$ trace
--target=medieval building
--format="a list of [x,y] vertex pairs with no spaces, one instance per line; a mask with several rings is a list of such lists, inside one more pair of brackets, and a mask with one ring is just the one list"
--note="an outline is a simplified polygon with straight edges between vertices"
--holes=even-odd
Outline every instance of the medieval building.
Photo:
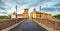
[[30,13],[30,17],[33,18],[52,18],[52,15],[50,14],[40,12],[36,11],[35,7],[33,11],[33,12]]
[[28,18],[28,9],[24,9],[24,13],[20,14],[16,14],[17,13],[15,11],[11,16],[11,18],[16,18],[16,15],[17,15],[17,18]]

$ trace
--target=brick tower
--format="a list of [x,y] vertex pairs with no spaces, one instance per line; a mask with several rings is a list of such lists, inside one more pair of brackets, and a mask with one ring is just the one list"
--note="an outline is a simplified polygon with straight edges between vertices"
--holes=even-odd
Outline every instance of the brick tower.
[[28,18],[28,9],[24,9],[24,18]]

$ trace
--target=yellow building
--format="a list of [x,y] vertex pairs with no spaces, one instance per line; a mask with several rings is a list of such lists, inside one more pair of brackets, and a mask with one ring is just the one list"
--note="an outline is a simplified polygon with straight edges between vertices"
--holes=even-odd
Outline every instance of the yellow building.
[[28,14],[28,9],[24,9],[24,18],[28,18],[29,17]]
[[16,13],[14,11],[13,14],[12,13],[11,18],[16,18]]
[[[17,18],[23,18],[23,14],[17,14]],[[11,16],[11,18],[16,18],[16,13],[14,12]]]
[[52,18],[52,15],[50,14],[45,13],[37,12],[35,8],[34,9],[32,13],[31,11],[30,17],[33,18]]
[[23,18],[23,14],[17,14],[17,18]]
[[[28,18],[29,17],[28,14],[28,9],[24,9],[24,13],[20,14],[17,14],[17,18]],[[11,18],[16,18],[16,13],[14,12],[11,16]]]

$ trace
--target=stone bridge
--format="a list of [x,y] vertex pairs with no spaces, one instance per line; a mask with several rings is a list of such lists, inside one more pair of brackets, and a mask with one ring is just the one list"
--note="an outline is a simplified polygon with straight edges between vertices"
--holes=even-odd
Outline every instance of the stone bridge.
[[[49,31],[60,31],[60,21],[54,19],[50,19],[40,18],[34,18],[33,21],[34,21],[41,26]],[[0,30],[6,28],[15,24],[25,19],[22,19],[24,18],[20,19],[8,19],[8,22],[7,20],[5,21],[6,20],[1,21],[0,19]]]
[[46,19],[40,18],[42,19],[36,18],[34,19],[33,20],[41,26],[48,30],[49,31],[60,31],[60,21],[53,19]]

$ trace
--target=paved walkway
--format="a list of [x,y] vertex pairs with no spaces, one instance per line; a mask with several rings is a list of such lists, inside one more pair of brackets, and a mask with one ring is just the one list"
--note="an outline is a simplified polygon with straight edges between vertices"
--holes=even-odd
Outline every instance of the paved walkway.
[[25,21],[14,28],[9,31],[47,31],[47,30],[40,26],[31,19],[29,19],[25,20]]

